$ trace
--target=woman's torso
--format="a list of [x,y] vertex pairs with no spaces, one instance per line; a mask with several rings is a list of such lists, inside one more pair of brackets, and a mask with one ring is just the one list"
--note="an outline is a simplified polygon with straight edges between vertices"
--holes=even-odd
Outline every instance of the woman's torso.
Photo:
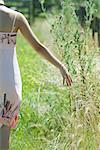
[[16,20],[17,12],[10,9],[5,6],[0,6],[0,40],[0,94],[5,93],[3,92],[8,93],[9,98],[12,102],[14,100],[13,96],[17,95],[19,98],[19,100],[21,100],[21,96],[22,84],[21,80],[20,71],[17,59],[16,52],[16,42],[17,30],[19,30],[15,28],[15,24]]

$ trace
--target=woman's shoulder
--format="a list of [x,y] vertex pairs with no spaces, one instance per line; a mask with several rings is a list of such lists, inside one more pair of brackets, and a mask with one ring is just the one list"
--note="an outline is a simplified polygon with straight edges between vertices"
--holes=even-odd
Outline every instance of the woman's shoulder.
[[8,14],[9,12],[10,16],[12,15],[16,15],[18,19],[19,18],[22,18],[24,15],[20,12],[11,8],[9,8]]
[[20,12],[16,10],[14,10],[14,14],[15,14],[18,20],[22,20],[24,17],[23,13]]
[[19,22],[21,23],[26,22],[27,19],[26,18],[23,13],[16,11],[15,12],[17,17],[16,17]]

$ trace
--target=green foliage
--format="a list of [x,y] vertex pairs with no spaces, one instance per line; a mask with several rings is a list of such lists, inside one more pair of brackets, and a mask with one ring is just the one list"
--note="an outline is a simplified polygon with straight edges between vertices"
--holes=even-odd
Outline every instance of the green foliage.
[[[89,40],[90,39],[89,28],[89,24],[87,21],[86,32],[81,32],[81,29],[77,19],[74,13],[74,9],[72,5],[70,5],[70,0],[66,0],[61,3],[62,9],[55,16],[47,17],[51,26],[51,30],[53,41],[54,43],[52,47],[61,59],[63,63],[67,66],[71,74],[73,79],[73,83],[72,87],[66,87],[59,85],[60,79],[56,69],[53,68],[38,55],[31,48],[26,41],[22,40],[22,36],[19,36],[17,40],[18,43],[17,48],[18,59],[22,77],[23,85],[23,98],[20,111],[20,119],[18,124],[17,129],[12,130],[11,139],[10,149],[21,150],[19,149],[32,150],[67,150],[71,149],[82,150],[88,149],[93,150],[99,149],[100,122],[99,107],[100,100],[99,99],[99,87],[97,70],[95,68],[95,61],[97,54],[97,49],[93,46]],[[46,41],[46,43],[50,43],[50,38],[48,39],[49,35],[47,31],[47,26],[43,29],[41,20],[40,19],[37,26],[37,24],[33,26],[33,30],[36,31],[38,37],[40,37],[42,42]],[[57,84],[55,84],[55,78],[58,78],[59,80]],[[43,24],[45,21],[43,19]],[[42,29],[43,35],[41,32]],[[50,81],[53,79],[53,82]]]
[[[58,140],[63,139],[62,134],[64,133],[64,129],[66,124],[67,123],[65,119],[66,119],[68,112],[65,111],[70,107],[70,105],[68,101],[68,96],[65,89],[62,88],[50,81],[49,82],[49,78],[53,78],[54,74],[53,72],[54,71],[49,68],[50,64],[48,64],[38,55],[36,53],[23,38],[21,35],[18,35],[17,42],[17,53],[22,79],[23,87],[22,92],[23,90],[22,97],[23,97],[21,105],[19,118],[19,122],[16,129],[11,130],[10,147],[11,150],[15,149],[16,150],[24,149],[27,150],[31,149],[29,150],[37,149],[35,150],[46,149],[44,150],[54,149],[55,145],[59,145]],[[38,31],[38,35],[43,41],[43,37],[41,33],[39,31],[40,27],[39,25]],[[44,38],[46,38],[45,35]],[[40,24],[41,26],[41,21]]]
[[[52,22],[52,27],[51,31],[53,35],[56,47],[58,52],[66,64],[69,70],[73,77],[74,84],[70,90],[69,91],[69,100],[71,97],[71,114],[69,120],[70,127],[67,126],[66,128],[69,128],[69,141],[70,145],[69,146],[67,142],[67,148],[72,149],[89,149],[93,148],[93,150],[98,149],[99,149],[99,141],[97,140],[99,137],[98,133],[99,117],[99,108],[98,106],[99,100],[97,92],[99,90],[98,87],[98,79],[96,75],[95,68],[94,59],[96,56],[96,52],[97,52],[96,48],[92,47],[90,49],[90,45],[89,41],[90,37],[89,30],[89,23],[91,20],[91,15],[93,11],[92,4],[93,3],[88,3],[88,13],[90,17],[90,18],[89,22],[87,19],[87,25],[85,31],[86,32],[81,32],[80,27],[75,16],[74,12],[74,8],[70,5],[69,1],[63,1],[62,5],[62,9],[60,13],[56,17],[53,23]],[[93,143],[90,142],[92,141]]]

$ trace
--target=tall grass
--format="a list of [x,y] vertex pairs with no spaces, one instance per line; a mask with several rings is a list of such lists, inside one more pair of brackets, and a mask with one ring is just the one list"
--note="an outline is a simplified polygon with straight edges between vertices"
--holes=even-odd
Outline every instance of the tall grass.
[[[68,96],[65,89],[61,87],[61,84],[57,83],[56,78],[60,78],[59,82],[62,82],[62,77],[61,79],[60,73],[55,67],[51,65],[37,54],[29,45],[19,33],[17,40],[17,56],[21,73],[23,86],[22,91],[22,101],[20,110],[19,121],[16,129],[11,130],[10,145],[10,149],[21,150],[21,149],[26,150],[38,150],[42,149],[45,150],[54,149],[55,145],[59,146],[59,142],[58,144],[56,140],[58,137],[61,139],[64,132],[63,129],[65,125],[63,125],[63,118],[67,117],[67,113],[64,109],[68,109],[69,105],[67,98]],[[40,25],[44,25],[45,20],[42,20],[38,19],[37,23],[33,25],[34,32],[35,32],[38,37],[42,42],[47,39],[46,36],[43,31],[45,28],[43,27],[44,29],[40,28]],[[41,31],[39,30],[42,29]],[[54,143],[55,140],[55,144]]]
[[[52,47],[57,55],[68,68],[72,76],[73,80],[73,84],[70,88],[57,83],[63,81],[57,69],[45,61],[38,55],[36,53],[22,37],[23,36],[18,36],[17,43],[17,54],[22,77],[23,85],[23,98],[21,106],[20,113],[19,122],[17,128],[11,131],[10,149],[21,150],[21,149],[26,150],[99,150],[100,148],[99,140],[100,136],[100,131],[99,98],[99,87],[97,70],[95,68],[95,60],[97,53],[97,49],[93,46],[89,40],[90,38],[88,24],[85,33],[81,32],[81,29],[75,16],[73,8],[68,1],[63,1],[62,6],[61,12],[60,12],[51,18],[49,18],[49,22],[51,26],[51,33],[54,43]],[[48,33],[46,35],[46,26],[43,30],[42,25],[46,20],[40,21],[39,19],[38,25],[32,27],[41,41],[45,43],[49,43],[46,36],[50,34]],[[55,82],[57,77],[58,78],[57,82]]]
[[99,85],[98,81],[99,79],[97,75],[96,66],[94,59],[95,58],[97,53],[97,49],[93,46],[92,45],[90,41],[90,32],[89,27],[92,16],[94,5],[91,1],[86,3],[86,6],[88,11],[88,15],[91,19],[87,20],[85,31],[86,32],[82,32],[77,19],[74,13],[74,9],[71,4],[70,1],[63,1],[62,4],[62,8],[61,12],[57,15],[54,21],[51,25],[51,27],[52,25],[51,32],[54,38],[54,43],[59,54],[71,73],[74,81],[73,86],[65,93],[69,93],[68,102],[69,100],[70,106],[70,115],[65,119],[67,119],[67,123],[65,131],[67,130],[66,147],[65,149],[83,149],[83,150],[87,149],[91,149],[95,150],[100,148],[99,140],[100,136],[99,126],[100,122],[99,107]]

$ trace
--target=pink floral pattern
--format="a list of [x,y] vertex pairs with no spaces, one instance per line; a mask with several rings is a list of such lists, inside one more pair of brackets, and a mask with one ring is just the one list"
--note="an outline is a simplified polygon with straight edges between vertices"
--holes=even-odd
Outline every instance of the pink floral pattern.
[[3,33],[1,34],[0,35],[0,43],[2,43],[6,42],[7,44],[11,44],[11,43],[15,45],[16,43],[16,33],[10,34],[12,33]]

